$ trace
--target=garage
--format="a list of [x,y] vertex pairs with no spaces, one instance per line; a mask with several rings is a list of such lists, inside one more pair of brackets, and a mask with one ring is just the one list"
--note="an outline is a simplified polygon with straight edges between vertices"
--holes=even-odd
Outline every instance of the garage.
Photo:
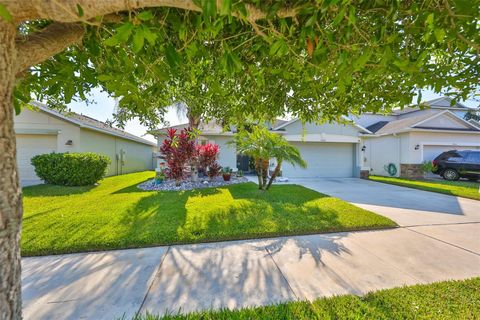
[[354,172],[354,144],[350,143],[330,143],[308,142],[293,142],[292,144],[299,149],[302,157],[307,163],[308,167],[304,169],[303,168],[295,167],[287,163],[283,164],[282,169],[283,176],[294,178],[332,177],[352,177]]
[[480,147],[476,146],[464,146],[442,145],[424,145],[423,148],[423,161],[429,161],[433,160],[439,155],[443,152],[451,150],[476,150],[480,149]]
[[34,168],[31,164],[31,158],[36,155],[55,152],[57,148],[57,135],[50,135],[30,134],[32,135],[24,134],[17,134],[17,158],[20,180],[23,186],[36,183],[40,180],[35,173]]

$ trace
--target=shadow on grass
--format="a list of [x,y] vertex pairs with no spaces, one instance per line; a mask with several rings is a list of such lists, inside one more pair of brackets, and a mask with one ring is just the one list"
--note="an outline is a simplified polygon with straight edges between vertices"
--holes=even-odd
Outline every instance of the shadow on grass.
[[69,195],[82,194],[90,191],[96,188],[98,185],[82,186],[65,186],[46,184],[40,185],[30,186],[22,188],[22,192],[24,196],[37,197],[42,197],[46,196],[50,197],[59,196],[65,196]]
[[[338,218],[338,213],[334,209],[320,206],[313,201],[320,199],[329,199],[330,197],[302,187],[293,185],[278,186],[267,192],[257,190],[256,185],[248,183],[218,188],[209,188],[178,192],[156,192],[140,199],[125,212],[120,224],[125,227],[120,238],[139,244],[159,245],[179,243],[190,243],[270,237],[286,235],[304,234],[345,230]],[[122,193],[129,192],[139,192],[131,187],[122,189]]]

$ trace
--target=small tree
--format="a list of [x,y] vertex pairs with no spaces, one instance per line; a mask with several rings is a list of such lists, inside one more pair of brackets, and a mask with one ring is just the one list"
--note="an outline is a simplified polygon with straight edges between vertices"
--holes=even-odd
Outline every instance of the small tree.
[[177,185],[179,185],[186,175],[186,166],[194,162],[197,155],[197,150],[195,144],[195,134],[193,130],[189,128],[183,130],[182,129],[178,135],[176,129],[170,128],[167,132],[167,137],[163,142],[160,148],[160,152],[165,160],[167,165],[165,172],[165,174],[168,178],[176,180]]
[[[233,142],[236,143],[237,151],[242,154],[253,157],[258,178],[259,190],[268,190],[280,172],[282,163],[286,161],[294,165],[298,165],[302,167],[306,167],[306,163],[301,157],[299,150],[279,135],[270,131],[263,127],[257,126],[252,128],[251,132],[243,131],[236,134]],[[268,181],[269,160],[275,157],[277,165]]]

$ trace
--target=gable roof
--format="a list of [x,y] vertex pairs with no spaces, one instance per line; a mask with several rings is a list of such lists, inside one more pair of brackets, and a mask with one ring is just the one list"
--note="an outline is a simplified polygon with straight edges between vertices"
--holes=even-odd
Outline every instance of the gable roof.
[[30,103],[37,109],[52,116],[71,123],[79,126],[79,127],[88,129],[110,135],[122,138],[151,146],[155,146],[156,144],[152,142],[129,133],[120,129],[111,126],[106,123],[100,121],[90,117],[72,112],[60,112],[49,108],[45,105],[36,101]]
[[[451,104],[452,98],[446,96],[423,102],[422,101],[423,109],[427,108],[436,109],[448,109],[453,110],[457,109],[464,110],[471,110],[467,106],[457,101],[453,106]],[[400,110],[393,110],[392,113],[394,115],[401,115],[422,110],[419,106],[414,105],[412,106],[408,106]]]
[[[413,116],[397,120],[391,121],[387,123],[380,123],[378,122],[369,127],[378,127],[378,130],[374,131],[376,135],[384,135],[402,132],[411,130],[417,128],[417,129],[438,130],[468,131],[480,131],[480,129],[475,126],[467,121],[458,117],[449,110],[443,110],[445,111],[438,112],[434,114],[422,114],[417,116]],[[422,124],[441,116],[448,116],[461,123],[470,129],[463,129],[436,127],[421,126]]]

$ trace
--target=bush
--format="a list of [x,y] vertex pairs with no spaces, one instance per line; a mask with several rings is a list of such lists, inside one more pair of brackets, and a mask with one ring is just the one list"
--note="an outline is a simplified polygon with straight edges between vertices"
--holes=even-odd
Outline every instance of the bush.
[[34,156],[31,160],[32,165],[34,166],[37,176],[49,184],[72,186],[81,186],[94,184],[105,176],[107,167],[110,163],[110,159],[106,156],[100,155],[93,153],[53,153]]

